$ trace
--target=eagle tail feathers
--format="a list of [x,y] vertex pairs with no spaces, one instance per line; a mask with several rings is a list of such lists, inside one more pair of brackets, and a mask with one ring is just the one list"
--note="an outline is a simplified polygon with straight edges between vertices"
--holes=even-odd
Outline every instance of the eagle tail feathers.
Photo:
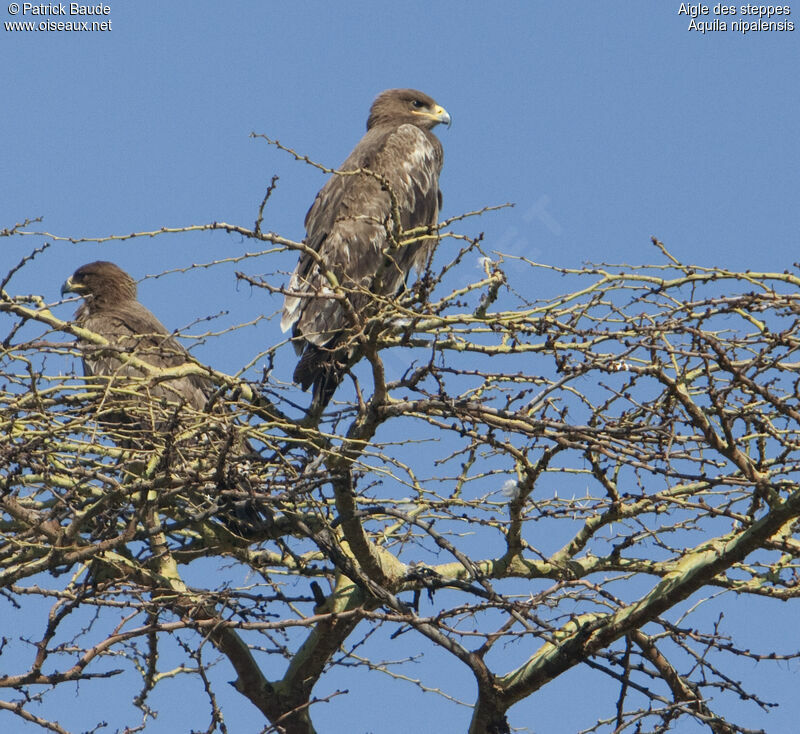
[[333,343],[321,348],[311,342],[307,343],[293,374],[293,380],[305,391],[311,387],[313,396],[310,411],[321,412],[326,407],[341,382],[348,367],[348,349],[337,349]]

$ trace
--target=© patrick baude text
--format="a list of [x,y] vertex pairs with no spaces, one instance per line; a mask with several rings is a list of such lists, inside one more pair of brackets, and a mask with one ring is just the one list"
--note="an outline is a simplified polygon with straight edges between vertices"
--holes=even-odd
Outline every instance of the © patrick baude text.
[[794,31],[794,21],[789,19],[792,8],[788,5],[765,5],[745,4],[739,5],[720,3],[711,6],[700,3],[681,3],[677,14],[690,17],[688,30],[697,31],[703,34],[709,32],[730,31],[745,34],[751,32],[776,31]]
[[110,6],[101,4],[93,5],[84,5],[76,2],[66,3],[43,3],[39,4],[29,3],[12,3],[8,10],[13,15],[18,15],[21,10],[21,15],[47,16],[74,16],[109,15],[111,11]]

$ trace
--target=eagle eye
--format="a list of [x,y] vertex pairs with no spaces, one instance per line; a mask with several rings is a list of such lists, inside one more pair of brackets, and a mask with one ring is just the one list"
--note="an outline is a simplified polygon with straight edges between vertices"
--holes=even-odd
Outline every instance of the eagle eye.
[[412,106],[418,109],[424,107],[425,105],[422,101],[415,99],[412,102]]

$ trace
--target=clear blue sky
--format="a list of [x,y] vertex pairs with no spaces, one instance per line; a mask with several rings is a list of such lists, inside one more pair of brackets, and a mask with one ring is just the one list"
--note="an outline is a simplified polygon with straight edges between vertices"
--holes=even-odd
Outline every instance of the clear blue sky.
[[[409,85],[429,93],[452,114],[453,126],[437,130],[445,149],[443,217],[510,200],[517,207],[465,223],[466,232],[486,231],[486,246],[566,267],[590,261],[641,263],[658,259],[648,240],[655,234],[682,260],[739,269],[782,270],[800,258],[798,48],[800,28],[793,32],[692,32],[674,0],[467,2],[212,2],[208,0],[110,1],[112,30],[92,33],[0,31],[2,175],[0,179],[0,228],[30,217],[44,216],[40,229],[65,236],[95,236],[220,221],[251,226],[270,176],[281,176],[262,227],[300,240],[303,217],[325,177],[248,134],[253,131],[267,134],[327,165],[337,166],[361,136],[371,99],[384,88]],[[237,237],[218,234],[164,237],[101,246],[58,244],[15,281],[14,292],[38,292],[55,302],[61,282],[80,264],[100,258],[115,261],[138,278],[170,268],[236,255],[254,246]],[[140,298],[157,314],[171,313],[170,329],[228,308],[234,321],[279,309],[279,299],[236,285],[232,268],[144,281]],[[220,369],[234,370],[259,340],[268,345],[280,337],[275,319],[229,339],[232,349],[197,353]],[[341,699],[315,712],[325,732],[369,731],[385,709],[355,712]],[[555,722],[537,720],[536,698],[511,710],[512,723],[545,732],[572,732],[579,726],[567,707]],[[240,698],[233,731],[258,731],[259,716]],[[0,274],[36,243],[2,241]],[[253,261],[237,267],[255,273],[294,267],[292,257],[273,263]],[[382,733],[408,731],[407,719],[379,726]],[[427,696],[409,716],[425,722]],[[785,682],[797,687],[797,665],[791,664]],[[3,4],[0,21],[43,19],[9,15]],[[152,731],[170,731],[167,713]],[[473,689],[466,679],[461,695],[471,701]]]

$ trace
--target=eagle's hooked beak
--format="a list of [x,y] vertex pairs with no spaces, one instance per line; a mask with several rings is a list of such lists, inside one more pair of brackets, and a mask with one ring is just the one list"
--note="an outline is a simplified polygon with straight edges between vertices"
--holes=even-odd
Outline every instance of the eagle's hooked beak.
[[80,285],[74,282],[71,275],[62,285],[61,290],[61,295],[64,296],[69,293],[80,293],[85,289]]
[[435,125],[441,123],[446,125],[449,127],[451,123],[451,117],[442,106],[436,105],[431,112],[424,110],[412,110],[413,114],[423,116],[433,120]]
[[448,112],[441,106],[437,105],[434,109],[434,119],[438,120],[438,122],[446,125],[450,128],[451,122],[451,118]]

